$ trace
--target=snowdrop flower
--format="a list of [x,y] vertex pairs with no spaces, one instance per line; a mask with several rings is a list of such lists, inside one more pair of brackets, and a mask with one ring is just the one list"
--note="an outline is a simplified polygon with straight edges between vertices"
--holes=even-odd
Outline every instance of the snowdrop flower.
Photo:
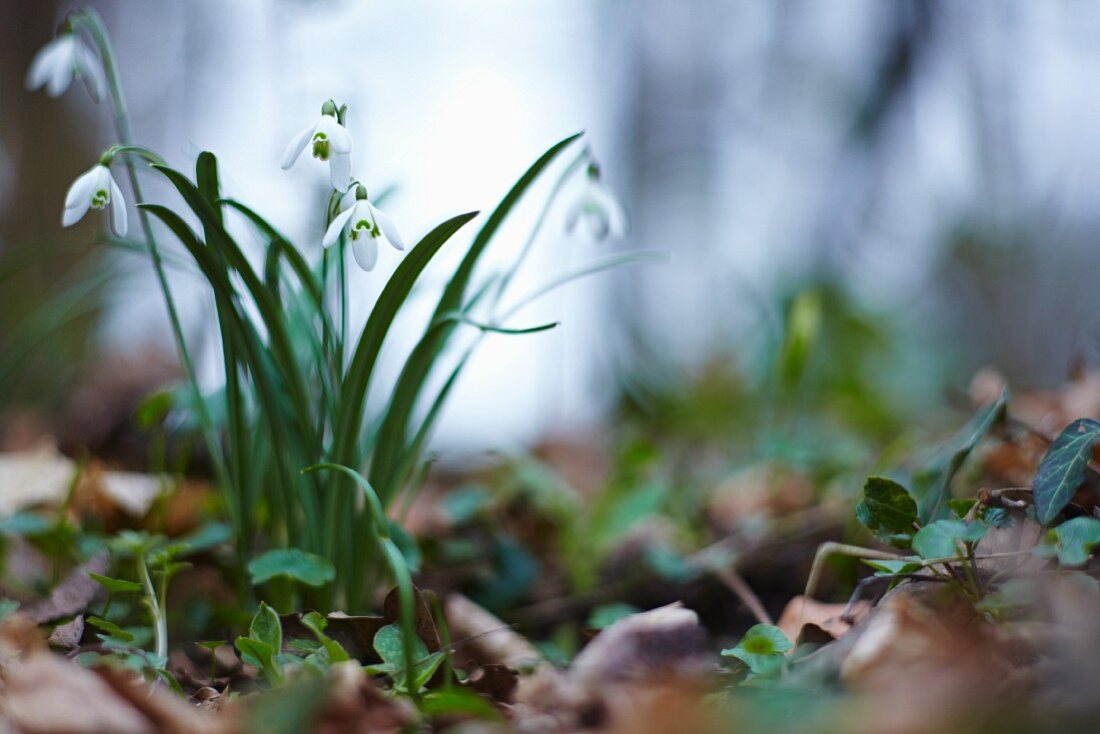
[[125,236],[127,229],[127,218],[126,205],[120,189],[110,173],[110,158],[106,155],[96,165],[76,179],[67,191],[62,218],[62,225],[66,227],[73,225],[85,215],[89,208],[104,209],[110,206],[110,219],[112,231],[119,237]]
[[344,230],[348,228],[354,258],[361,268],[367,271],[373,270],[378,258],[378,240],[383,240],[398,250],[404,250],[404,244],[393,222],[383,213],[368,201],[366,187],[360,184],[356,186],[355,202],[335,217],[329,226],[321,243],[326,249],[336,243]]
[[566,231],[571,233],[583,219],[594,239],[603,240],[610,236],[617,237],[622,236],[627,231],[627,217],[616,196],[607,189],[600,181],[600,170],[597,164],[590,163],[587,170],[584,190],[566,216]]
[[66,91],[74,77],[83,81],[92,99],[98,102],[106,85],[104,70],[100,58],[69,28],[61,32],[55,39],[44,46],[35,56],[28,70],[25,84],[28,90],[33,91],[45,86],[48,94],[53,97],[58,97]]
[[280,165],[285,171],[294,164],[307,145],[311,145],[313,157],[330,163],[330,179],[333,187],[342,192],[347,190],[350,185],[351,162],[350,164],[351,138],[347,131],[339,122],[337,116],[337,108],[333,100],[325,101],[322,109],[320,119],[294,137],[286,148]]

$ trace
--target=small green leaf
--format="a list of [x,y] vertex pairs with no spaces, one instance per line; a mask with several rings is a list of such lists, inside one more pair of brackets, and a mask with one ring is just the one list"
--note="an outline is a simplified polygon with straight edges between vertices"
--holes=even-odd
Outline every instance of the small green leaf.
[[229,525],[219,522],[208,522],[189,534],[179,539],[178,543],[179,547],[178,555],[185,557],[206,551],[225,543],[230,542],[233,538],[233,532]]
[[418,660],[415,667],[416,673],[413,680],[413,684],[417,690],[423,687],[430,680],[444,660],[444,654],[441,652],[435,652],[424,658]]
[[877,570],[874,576],[881,577],[885,577],[913,573],[921,568],[920,564],[904,560],[886,560],[862,559],[865,564]]
[[1062,566],[1071,567],[1077,567],[1085,565],[1094,546],[1100,543],[1100,521],[1089,517],[1078,517],[1067,521],[1053,529],[1059,562]]
[[271,646],[259,640],[248,637],[239,637],[236,641],[236,646],[245,662],[261,670],[271,683],[278,683],[281,679],[281,673],[275,661],[275,653]]
[[321,646],[326,650],[330,662],[334,663],[349,660],[350,656],[340,644],[326,635],[324,631],[327,626],[327,620],[316,611],[312,611],[302,617],[302,623],[313,632]]
[[1086,472],[1095,445],[1100,438],[1100,422],[1090,419],[1078,419],[1060,433],[1041,462],[1033,484],[1034,502],[1037,520],[1044,525],[1050,524],[1062,511],[1085,480]]
[[135,592],[143,590],[141,584],[136,582],[125,580],[112,578],[92,572],[88,572],[89,577],[98,583],[111,593]]
[[259,609],[251,621],[249,634],[251,638],[261,641],[270,646],[277,654],[282,648],[282,635],[281,624],[278,614],[269,606],[265,602],[261,602]]
[[174,405],[174,395],[171,389],[152,393],[145,398],[134,411],[134,421],[140,428],[149,429],[162,423]]
[[[400,625],[392,624],[379,629],[374,638],[374,648],[383,662],[381,666],[374,666],[373,672],[381,672],[389,674],[397,685],[403,685],[405,681],[405,641]],[[434,659],[434,655],[430,655],[424,642],[418,637],[413,637],[412,657],[414,661],[414,676],[413,685],[419,688],[431,675],[440,662]],[[431,671],[424,677],[425,667],[432,667]]]
[[914,536],[912,547],[924,559],[956,557],[959,553],[958,542],[975,542],[983,537],[988,527],[981,523],[968,523],[958,520],[939,520],[924,527]]
[[764,624],[757,624],[748,630],[736,647],[722,650],[721,655],[737,658],[746,664],[754,674],[764,674],[775,672],[781,666],[786,654],[793,646],[790,640],[776,627]]
[[491,721],[497,721],[501,720],[501,715],[487,699],[468,689],[455,687],[453,688],[433,691],[424,696],[420,703],[420,709],[427,717],[459,716],[463,718],[470,717]]
[[135,638],[133,634],[123,629],[114,623],[95,616],[87,616],[86,622],[99,629],[103,630],[106,634],[105,636],[101,635],[101,639],[108,638],[124,643],[129,643],[133,642]]
[[253,585],[260,585],[278,576],[284,576],[312,587],[319,587],[333,580],[335,573],[333,565],[323,557],[293,548],[268,551],[250,562],[248,568]]
[[977,499],[950,499],[945,502],[947,506],[959,519],[966,517],[967,515],[977,502]]
[[885,477],[873,476],[867,479],[863,490],[864,496],[855,509],[857,517],[862,524],[878,536],[911,533],[917,520],[917,505],[906,489],[899,484]]

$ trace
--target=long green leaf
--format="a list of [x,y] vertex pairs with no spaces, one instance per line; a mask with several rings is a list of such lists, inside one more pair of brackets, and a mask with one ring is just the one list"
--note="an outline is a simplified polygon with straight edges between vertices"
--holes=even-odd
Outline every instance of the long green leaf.
[[950,441],[928,468],[914,475],[912,483],[912,492],[917,504],[920,521],[925,524],[940,519],[944,512],[950,493],[950,482],[977,444],[1004,415],[1008,397],[1006,391],[995,401],[979,410],[971,419]]
[[426,235],[403,259],[381,293],[361,334],[340,392],[342,398],[336,423],[334,455],[338,463],[355,464],[354,448],[357,442],[369,383],[379,351],[399,308],[403,305],[420,274],[441,247],[465,224],[476,216],[478,212],[471,212],[451,218],[439,225]]
[[[392,497],[395,465],[400,454],[404,449],[413,410],[433,365],[445,346],[456,325],[436,331],[432,339],[423,341],[409,358],[399,377],[390,405],[380,429],[370,469],[370,480],[387,497]],[[480,257],[505,220],[529,188],[556,157],[580,136],[576,133],[550,147],[517,181],[490,215],[472,243],[459,267],[443,292],[428,328],[432,330],[439,318],[450,312],[462,309],[466,290]]]
[[274,296],[265,286],[235,242],[218,222],[214,211],[187,178],[169,166],[152,166],[170,181],[199,218],[210,237],[207,244],[215,246],[225,258],[231,268],[240,275],[262,318],[271,342],[272,354],[277,363],[299,420],[295,426],[300,437],[313,452],[320,452],[320,442],[308,418],[312,415],[312,408],[305,383],[286,329],[286,325]]

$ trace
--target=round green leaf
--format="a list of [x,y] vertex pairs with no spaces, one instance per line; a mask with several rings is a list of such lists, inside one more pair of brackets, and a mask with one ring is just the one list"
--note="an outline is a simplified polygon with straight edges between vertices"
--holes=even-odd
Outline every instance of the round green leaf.
[[253,585],[260,585],[278,576],[283,576],[313,587],[318,587],[333,580],[335,576],[335,570],[331,563],[323,557],[293,548],[268,551],[250,562],[248,568]]

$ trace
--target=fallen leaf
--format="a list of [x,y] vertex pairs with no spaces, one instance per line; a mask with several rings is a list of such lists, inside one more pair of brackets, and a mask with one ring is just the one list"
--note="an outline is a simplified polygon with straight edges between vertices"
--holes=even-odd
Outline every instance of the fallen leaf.
[[58,452],[52,443],[45,441],[30,450],[21,452],[0,454],[0,517],[7,517],[21,510],[42,505],[59,505],[64,501],[76,472],[76,464]]
[[834,639],[839,639],[849,632],[854,624],[865,616],[871,608],[871,604],[863,599],[853,606],[851,621],[843,618],[847,605],[823,603],[800,595],[791,599],[785,607],[776,625],[790,640],[798,639],[806,625],[813,625],[821,629]]
[[451,594],[445,600],[444,611],[455,647],[471,654],[481,665],[499,663],[518,670],[526,670],[546,663],[545,658],[526,638],[518,634],[500,619],[461,594]]
[[515,669],[500,663],[492,663],[475,667],[472,671],[468,671],[468,678],[461,684],[497,703],[512,703],[518,683],[518,674]]
[[52,654],[37,652],[20,663],[9,666],[5,671],[5,684],[0,693],[0,709],[24,734],[104,734],[152,734],[158,730],[152,722],[136,710],[100,676]]
[[699,623],[697,614],[678,603],[622,618],[603,630],[577,655],[569,669],[570,678],[583,683],[601,684],[611,680],[678,679],[693,679],[707,676],[714,666],[713,654],[706,632]]
[[104,597],[106,590],[89,577],[88,573],[106,574],[109,568],[107,553],[100,553],[75,569],[59,584],[53,589],[49,597],[20,608],[21,612],[36,623],[40,624],[75,615],[87,610],[92,603]]
[[83,635],[85,624],[83,615],[78,615],[69,622],[55,627],[51,633],[48,641],[51,646],[57,647],[66,650],[73,650],[79,647],[81,639]]

